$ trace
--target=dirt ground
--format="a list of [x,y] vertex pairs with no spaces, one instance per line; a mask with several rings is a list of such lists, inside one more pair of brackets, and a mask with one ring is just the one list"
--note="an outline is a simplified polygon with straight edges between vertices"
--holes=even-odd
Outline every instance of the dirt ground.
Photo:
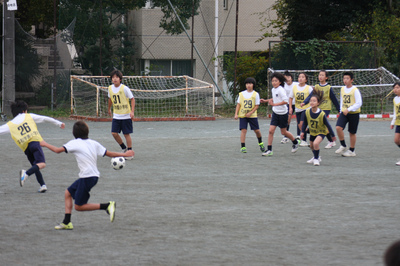
[[[8,135],[0,136],[1,159],[0,164],[0,265],[7,265],[246,265],[382,265],[382,255],[389,245],[400,238],[399,169],[395,164],[400,156],[400,150],[393,142],[394,131],[389,128],[390,121],[360,121],[356,150],[357,157],[347,158],[335,154],[333,150],[321,149],[322,166],[316,167],[305,162],[313,156],[309,148],[301,148],[293,155],[289,144],[280,144],[281,136],[276,132],[273,146],[274,156],[267,158],[261,156],[254,133],[249,131],[247,137],[247,154],[240,153],[238,122],[232,119],[219,119],[215,121],[178,122],[135,122],[133,135],[135,159],[127,162],[125,169],[116,171],[111,168],[109,158],[99,158],[98,162],[101,178],[92,191],[90,201],[103,203],[112,200],[117,202],[116,218],[112,224],[104,211],[82,212],[72,211],[72,221],[75,228],[71,231],[56,231],[53,227],[62,221],[64,214],[64,190],[77,178],[78,170],[74,156],[70,154],[55,154],[45,149],[47,167],[42,171],[49,190],[45,194],[36,193],[39,186],[34,176],[30,177],[23,188],[19,186],[18,178],[19,170],[29,168],[28,160]],[[51,124],[38,124],[39,130],[46,141],[59,147],[73,138],[71,132],[74,121],[65,120],[66,129],[62,130]],[[100,142],[109,150],[119,150],[110,133],[111,123],[89,122],[90,137]],[[260,119],[261,131],[267,143],[269,120]]]

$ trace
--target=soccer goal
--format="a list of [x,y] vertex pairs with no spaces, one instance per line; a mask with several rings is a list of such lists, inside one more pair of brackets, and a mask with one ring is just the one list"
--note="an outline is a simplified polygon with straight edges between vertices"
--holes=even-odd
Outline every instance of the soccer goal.
[[[135,121],[157,121],[180,120],[214,120],[215,101],[214,85],[188,76],[124,76],[122,83],[130,88],[135,98]],[[108,114],[108,86],[112,84],[111,79],[107,76],[79,76],[71,75],[71,117],[78,119],[84,119],[98,121],[107,121],[113,119]]]
[[[332,87],[339,101],[340,99],[340,88],[343,87],[343,73],[347,71],[353,72],[354,76],[354,80],[353,85],[360,89],[363,100],[363,105],[361,109],[361,118],[373,118],[390,117],[390,115],[393,111],[393,97],[395,96],[392,92],[394,83],[400,79],[383,67],[380,67],[375,69],[349,69],[327,70],[329,77],[328,82]],[[313,86],[319,83],[318,76],[320,70],[288,70],[294,77],[294,81],[297,81],[298,73],[306,73],[308,76],[308,80],[307,84]],[[268,77],[275,72],[283,73],[287,70],[274,70],[270,68],[268,71]],[[336,117],[337,110],[333,108],[331,117]]]

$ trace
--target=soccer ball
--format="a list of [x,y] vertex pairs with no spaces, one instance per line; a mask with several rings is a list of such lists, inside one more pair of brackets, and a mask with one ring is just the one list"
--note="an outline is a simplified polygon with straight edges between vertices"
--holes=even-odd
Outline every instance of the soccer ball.
[[122,169],[125,165],[125,158],[123,157],[115,157],[111,159],[111,166],[112,166],[114,170],[118,170]]

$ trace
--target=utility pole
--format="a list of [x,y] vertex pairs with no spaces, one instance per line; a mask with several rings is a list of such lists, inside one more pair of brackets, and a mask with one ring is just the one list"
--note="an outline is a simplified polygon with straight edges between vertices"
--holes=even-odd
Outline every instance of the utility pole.
[[54,38],[53,61],[53,83],[51,95],[52,102],[51,104],[51,108],[52,112],[53,110],[56,105],[56,99],[57,79],[57,70],[56,72],[57,64],[57,18],[56,14],[57,8],[57,0],[53,0],[53,14]]
[[11,110],[11,103],[15,101],[15,29],[14,14],[14,10],[17,10],[17,4],[15,0],[13,1],[9,0],[7,4],[5,0],[3,3],[3,36],[2,43],[3,47],[2,52],[3,63],[2,78],[2,108],[1,112],[10,117],[12,117]]
[[238,35],[238,23],[239,5],[239,0],[236,0],[236,17],[235,34],[235,44],[234,66],[234,88],[233,88],[235,96],[237,93],[236,94],[237,90],[237,53]]

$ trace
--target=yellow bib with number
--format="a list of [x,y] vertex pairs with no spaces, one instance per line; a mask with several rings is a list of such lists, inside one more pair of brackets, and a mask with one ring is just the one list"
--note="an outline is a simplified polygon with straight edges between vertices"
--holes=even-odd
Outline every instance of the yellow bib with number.
[[311,106],[308,104],[307,104],[302,107],[300,105],[309,95],[310,94],[309,91],[310,86],[308,84],[303,91],[299,91],[298,89],[298,85],[294,85],[293,88],[293,93],[295,100],[295,106],[296,108],[305,110],[306,109]]
[[310,135],[315,136],[322,134],[325,135],[329,132],[325,124],[324,123],[324,118],[325,114],[322,110],[320,113],[317,118],[312,118],[310,112],[311,108],[310,108],[305,111],[306,112],[305,114],[307,119],[308,125],[310,131]]
[[[244,97],[242,93],[239,93],[240,108],[239,112],[238,117],[242,118],[246,117],[246,114],[252,110],[255,106],[256,100],[256,96],[257,94],[255,90],[249,99],[244,98]],[[254,118],[257,117],[257,109],[250,117],[250,118]]]
[[121,84],[119,91],[116,93],[114,93],[111,86],[108,88],[110,96],[113,106],[113,112],[116,114],[129,114],[131,110],[129,100],[126,96],[124,92],[124,88],[125,86]]
[[400,102],[398,103],[396,103],[395,99],[393,99],[393,103],[395,107],[396,113],[394,114],[396,118],[395,123],[396,126],[400,126]]
[[[342,102],[342,111],[343,109],[347,109],[351,106],[355,104],[355,92],[357,89],[355,86],[349,93],[345,93],[345,87],[343,87],[341,88]],[[361,108],[359,108],[355,111],[351,112],[348,113],[353,114],[359,113],[361,112]]]
[[27,149],[29,143],[33,141],[39,141],[39,142],[43,140],[37,128],[36,124],[32,118],[30,114],[26,113],[25,118],[23,122],[19,124],[15,124],[11,121],[6,124],[8,125],[10,130],[11,136],[17,145],[24,151]]
[[314,86],[317,91],[322,91],[323,93],[323,95],[319,105],[319,108],[322,110],[331,110],[332,108],[332,102],[330,98],[330,93],[331,85],[321,86],[318,84]]

